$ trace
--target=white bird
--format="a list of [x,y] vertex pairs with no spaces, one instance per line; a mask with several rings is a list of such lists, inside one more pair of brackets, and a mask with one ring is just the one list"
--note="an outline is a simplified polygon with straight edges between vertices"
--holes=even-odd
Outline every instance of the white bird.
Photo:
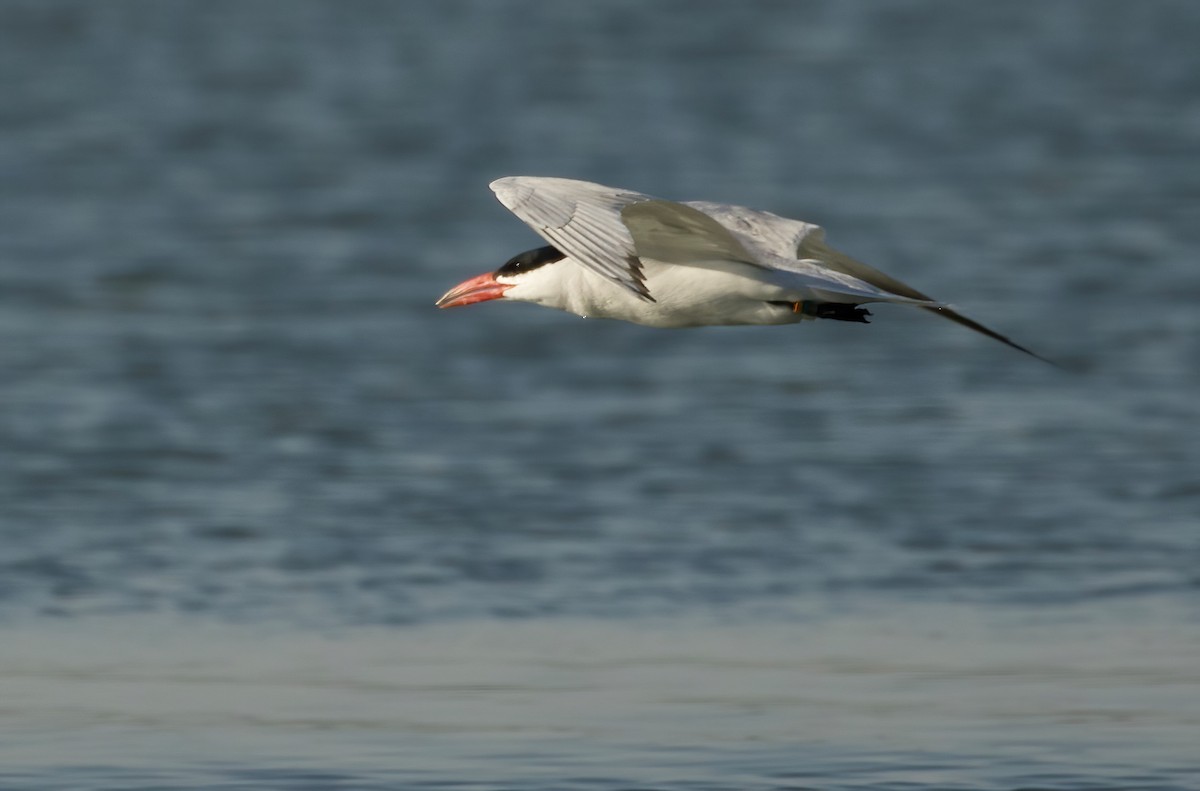
[[1039,355],[897,280],[826,245],[822,227],[745,207],[707,202],[673,202],[634,192],[571,179],[517,176],[498,179],[489,185],[502,203],[550,244],[518,254],[498,269],[456,285],[435,304],[443,309],[497,299],[530,302],[593,318],[618,319],[654,327],[675,328],[714,325],[776,325],[824,318],[867,323],[865,303],[886,302],[914,305],[936,313],[1042,360]]

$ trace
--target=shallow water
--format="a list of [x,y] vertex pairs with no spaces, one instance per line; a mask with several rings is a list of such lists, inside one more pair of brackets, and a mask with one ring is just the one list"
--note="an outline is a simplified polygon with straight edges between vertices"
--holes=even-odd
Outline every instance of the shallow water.
[[[0,786],[15,788],[1197,788],[1200,596],[1200,269],[1197,7],[1190,3],[992,5],[816,3],[782,5],[387,3],[5,3],[0,19],[0,515]],[[872,324],[663,332],[510,305],[437,312],[431,302],[448,287],[538,243],[487,194],[487,181],[513,172],[579,176],[676,198],[736,201],[824,224],[836,244],[1071,367],[1065,374],[928,315],[881,306]]]
[[478,787],[549,788],[1195,787],[1195,764],[1188,758],[1200,733],[1200,640],[1173,627],[1174,614],[1140,608],[1116,617],[1098,617],[1067,607],[1033,619],[979,613],[975,607],[912,605],[846,612],[837,620],[734,623],[691,619],[529,619],[319,632],[105,619],[18,631],[1,652],[0,691],[16,727],[0,750],[10,788],[39,785],[39,768],[55,766],[58,781],[87,778],[98,787],[392,788]]

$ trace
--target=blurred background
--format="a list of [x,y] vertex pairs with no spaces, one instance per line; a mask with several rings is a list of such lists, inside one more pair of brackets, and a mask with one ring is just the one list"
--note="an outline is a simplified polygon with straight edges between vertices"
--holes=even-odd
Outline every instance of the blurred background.
[[[1200,267],[1200,5],[1188,2],[484,2],[46,2],[0,4],[0,731],[0,787],[51,788],[1189,788],[1200,773]],[[509,304],[440,312],[432,304],[449,287],[542,242],[491,197],[488,181],[510,174],[578,177],[676,199],[734,202],[825,225],[830,242],[1074,369],[1066,374],[923,312],[880,306],[872,324],[659,331]]]

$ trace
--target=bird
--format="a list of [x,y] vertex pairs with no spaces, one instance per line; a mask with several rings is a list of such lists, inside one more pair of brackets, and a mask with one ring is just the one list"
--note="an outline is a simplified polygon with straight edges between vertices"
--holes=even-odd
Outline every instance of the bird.
[[514,256],[496,270],[473,277],[453,287],[435,303],[441,309],[499,300],[535,303],[589,318],[617,319],[660,329],[719,325],[779,325],[818,320],[869,323],[867,303],[896,303],[928,310],[1047,363],[1051,361],[902,282],[827,245],[822,226],[736,205],[699,201],[675,202],[632,191],[574,179],[536,176],[508,176],[489,184],[499,201],[549,243]]

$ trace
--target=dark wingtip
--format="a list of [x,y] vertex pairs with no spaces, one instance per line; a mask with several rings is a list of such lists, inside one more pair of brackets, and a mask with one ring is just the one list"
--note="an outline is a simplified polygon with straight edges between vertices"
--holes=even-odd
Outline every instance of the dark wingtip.
[[625,258],[634,282],[635,291],[642,299],[651,303],[656,303],[656,299],[651,295],[645,282],[645,276],[642,263],[639,257],[635,255],[629,255]]
[[1023,346],[979,323],[961,314],[947,306],[924,306],[925,309],[935,313],[1007,345],[1059,370],[1068,370],[1065,366],[1047,358]]

